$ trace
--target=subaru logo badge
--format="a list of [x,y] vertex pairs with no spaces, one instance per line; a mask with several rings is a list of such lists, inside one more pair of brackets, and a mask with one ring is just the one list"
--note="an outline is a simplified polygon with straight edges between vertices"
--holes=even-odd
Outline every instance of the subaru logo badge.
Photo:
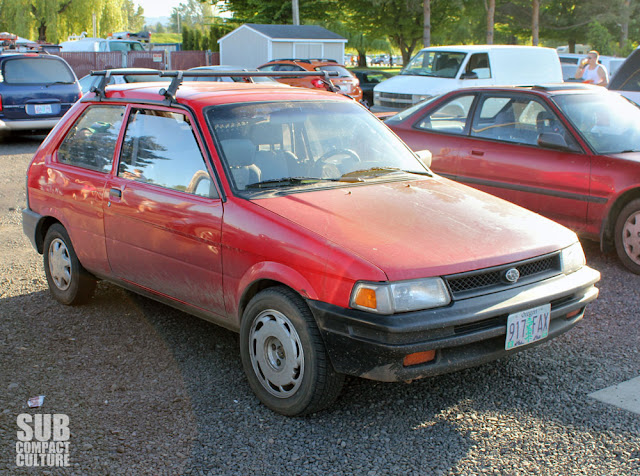
[[504,277],[509,283],[516,283],[520,277],[520,275],[519,271],[515,268],[511,268],[505,272]]

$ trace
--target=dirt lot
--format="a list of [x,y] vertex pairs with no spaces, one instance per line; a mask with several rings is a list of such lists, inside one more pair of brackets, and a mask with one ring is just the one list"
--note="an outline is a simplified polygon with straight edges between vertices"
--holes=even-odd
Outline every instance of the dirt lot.
[[[626,272],[613,256],[603,256],[594,243],[584,242],[589,264],[602,272],[601,295],[578,326],[556,340],[507,359],[477,368],[410,384],[384,384],[351,378],[334,408],[312,417],[291,419],[276,415],[260,405],[243,379],[236,335],[107,283],[99,283],[95,298],[86,306],[65,307],[50,299],[40,258],[22,232],[20,209],[25,205],[24,176],[27,165],[43,136],[4,137],[0,143],[0,474],[36,474],[379,474],[640,475],[640,415],[598,402],[587,394],[640,376],[640,277]],[[22,413],[57,413],[69,415],[71,466],[65,469],[37,468],[29,470],[16,468],[17,416]],[[45,394],[44,407],[29,411],[27,398]]]

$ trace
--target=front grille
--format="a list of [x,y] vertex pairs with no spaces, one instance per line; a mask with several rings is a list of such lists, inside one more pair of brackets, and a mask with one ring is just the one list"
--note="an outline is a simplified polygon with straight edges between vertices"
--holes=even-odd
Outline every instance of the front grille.
[[399,102],[405,102],[401,100],[403,100],[413,101],[412,100],[412,95],[410,94],[400,94],[392,93],[380,92],[380,98],[392,100],[400,100]]
[[375,104],[379,106],[392,108],[399,109],[403,109],[409,107],[413,105],[413,100],[411,94],[399,94],[393,93],[381,92],[376,94]]
[[[454,275],[445,277],[454,299],[465,298],[522,285],[538,280],[545,279],[561,272],[560,253],[554,254],[492,268]],[[518,270],[520,277],[516,283],[510,283],[504,277],[506,271],[513,268]]]

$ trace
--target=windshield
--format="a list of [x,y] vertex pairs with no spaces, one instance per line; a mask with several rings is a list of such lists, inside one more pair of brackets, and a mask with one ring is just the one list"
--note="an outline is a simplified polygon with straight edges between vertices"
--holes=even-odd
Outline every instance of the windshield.
[[594,150],[597,154],[611,154],[635,151],[640,151],[640,111],[638,107],[616,93],[601,92],[590,94],[583,94],[561,95],[555,96],[554,100]]
[[407,147],[379,120],[356,103],[349,101],[281,101],[277,102],[242,104],[232,104],[210,107],[206,113],[209,125],[222,148],[226,173],[238,191],[272,188],[305,187],[330,184],[334,182],[361,182],[390,177],[404,179],[405,172],[428,174],[427,170]]
[[446,51],[420,51],[407,65],[400,74],[403,75],[410,75],[427,76],[447,78],[455,78],[466,55],[465,53]]
[[5,82],[11,84],[42,84],[65,83],[74,83],[76,80],[71,70],[63,61],[53,58],[31,57],[11,59],[4,62],[3,75]]

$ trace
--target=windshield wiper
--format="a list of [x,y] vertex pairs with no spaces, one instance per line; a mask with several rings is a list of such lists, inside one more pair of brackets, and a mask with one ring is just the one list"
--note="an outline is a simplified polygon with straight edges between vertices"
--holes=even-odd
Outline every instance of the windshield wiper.
[[256,188],[271,188],[291,186],[312,184],[317,183],[323,181],[335,181],[332,179],[327,179],[311,177],[286,177],[282,178],[262,181],[246,185],[245,189]]
[[340,180],[345,181],[345,179],[354,178],[362,176],[367,176],[376,177],[391,174],[405,173],[423,175],[432,177],[432,173],[426,170],[420,171],[403,170],[399,168],[395,167],[372,167],[372,168],[360,170],[353,171],[342,175]]

